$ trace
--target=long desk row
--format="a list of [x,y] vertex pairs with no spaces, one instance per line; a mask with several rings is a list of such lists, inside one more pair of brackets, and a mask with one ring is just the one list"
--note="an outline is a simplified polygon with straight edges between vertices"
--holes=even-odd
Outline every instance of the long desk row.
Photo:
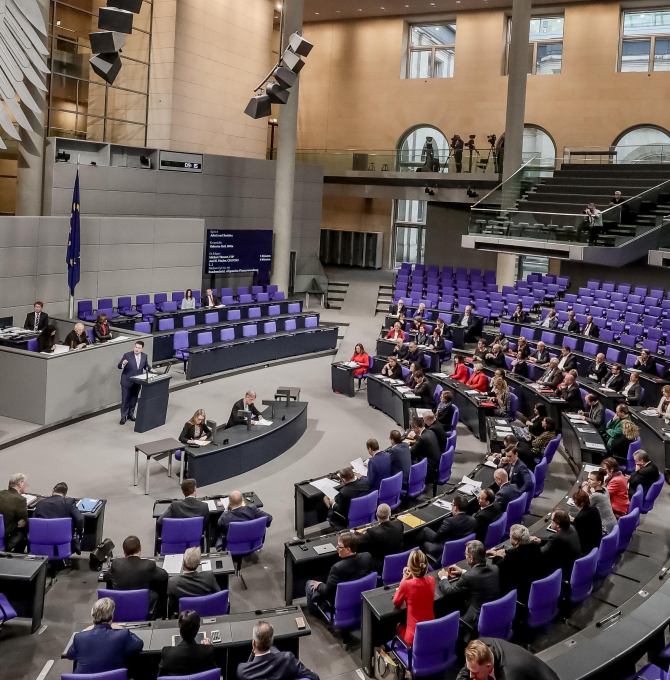
[[[452,340],[454,349],[463,349],[467,340],[477,338],[482,335],[484,319],[474,314],[475,323],[471,329],[455,324],[454,320],[461,315],[458,313],[454,313],[437,310],[431,310],[436,313],[433,318],[442,318],[445,322],[445,327],[451,334],[446,338]],[[389,330],[399,317],[392,315],[387,315],[385,318],[384,328]],[[428,325],[434,325],[429,322]]]
[[[387,358],[391,355],[395,346],[395,341],[384,338],[379,338],[376,343],[376,355],[380,357],[380,360]],[[440,353],[432,349],[421,347],[420,350],[423,356],[429,361],[429,366],[424,370],[435,371],[439,371],[441,363],[440,360]]]

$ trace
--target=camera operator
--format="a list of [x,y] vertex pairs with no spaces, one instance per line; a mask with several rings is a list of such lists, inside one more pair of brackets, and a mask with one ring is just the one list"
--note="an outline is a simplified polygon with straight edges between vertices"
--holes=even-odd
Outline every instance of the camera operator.
[[459,135],[456,134],[452,137],[451,142],[451,148],[453,153],[455,164],[457,174],[462,172],[462,160],[463,156],[464,142]]

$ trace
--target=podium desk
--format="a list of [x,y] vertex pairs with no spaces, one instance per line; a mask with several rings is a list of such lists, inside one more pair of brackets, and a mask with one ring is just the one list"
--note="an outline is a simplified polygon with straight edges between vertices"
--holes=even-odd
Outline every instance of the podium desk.
[[664,419],[657,416],[649,416],[642,414],[646,407],[636,406],[631,406],[630,410],[633,421],[640,427],[641,448],[650,456],[651,461],[655,463],[661,472],[665,469],[670,469],[670,425],[667,424]]
[[390,379],[375,375],[370,375],[367,379],[367,395],[369,405],[391,417],[401,427],[408,430],[410,419],[414,413],[414,408],[420,404],[420,398],[411,392],[404,393],[395,388],[405,386],[403,381],[394,381],[397,385],[386,382]]
[[134,431],[141,433],[165,425],[169,396],[169,389],[170,375],[160,375],[149,373],[131,377],[133,383],[140,385],[141,389],[138,401]]
[[338,393],[345,395],[349,397],[354,397],[355,393],[355,388],[354,375],[355,367],[349,366],[347,362],[336,362],[331,364],[331,383],[332,391]]
[[46,556],[0,553],[0,592],[4,594],[12,607],[16,610],[18,616],[32,619],[31,633],[35,633],[40,628],[44,609],[44,601],[48,560]]
[[[159,460],[167,456],[169,457],[168,468],[168,476],[172,477],[172,457],[174,453],[184,447],[182,443],[173,438],[164,439],[135,445],[134,485],[138,486],[139,455],[141,453],[146,456],[145,489],[145,495],[149,495],[150,465],[151,459]],[[182,461],[182,471],[184,466],[184,461]]]
[[[427,369],[422,362],[422,368],[427,371],[436,372],[440,370],[441,362],[441,353],[429,348],[426,346],[418,346],[419,352],[428,360],[429,364]],[[395,341],[384,338],[378,338],[376,344],[376,355],[383,357],[390,357],[395,347]]]

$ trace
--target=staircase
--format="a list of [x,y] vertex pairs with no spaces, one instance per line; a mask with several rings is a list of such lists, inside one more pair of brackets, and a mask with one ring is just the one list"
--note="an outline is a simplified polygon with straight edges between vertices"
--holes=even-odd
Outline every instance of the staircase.
[[388,313],[389,305],[393,303],[393,285],[380,285],[377,298],[376,312]]
[[350,283],[344,282],[336,282],[328,280],[327,309],[341,309],[345,297]]

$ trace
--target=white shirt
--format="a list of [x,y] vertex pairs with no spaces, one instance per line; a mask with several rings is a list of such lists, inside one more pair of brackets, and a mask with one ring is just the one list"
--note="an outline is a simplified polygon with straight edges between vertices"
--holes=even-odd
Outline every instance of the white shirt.
[[247,412],[251,409],[249,409],[249,405],[245,402],[243,402],[243,409],[246,413]]
[[628,395],[629,390],[632,388],[633,384],[634,383],[630,382],[623,388],[622,392],[624,395]]
[[140,369],[141,353],[135,355],[135,358],[138,370]]
[[547,329],[549,326],[550,320],[555,317],[551,317],[548,315],[542,323],[542,327],[546,327]]
[[570,354],[563,356],[559,362],[558,367],[560,370],[564,370],[563,369],[565,362],[570,355]]
[[465,312],[460,323],[460,325],[464,327],[469,325],[470,318],[470,314],[465,314]]
[[584,335],[589,336],[590,336],[592,327],[592,325],[593,324],[589,323],[585,326],[583,333]]

